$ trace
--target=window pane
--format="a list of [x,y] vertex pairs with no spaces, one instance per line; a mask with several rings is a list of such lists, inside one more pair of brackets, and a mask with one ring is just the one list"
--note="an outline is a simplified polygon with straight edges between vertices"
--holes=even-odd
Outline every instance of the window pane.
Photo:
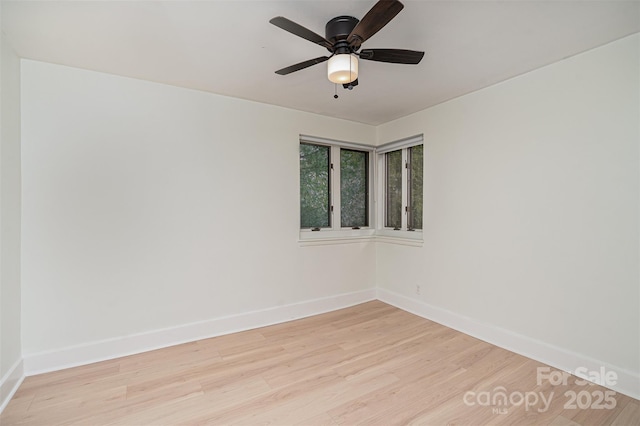
[[330,148],[326,146],[307,144],[300,144],[300,196],[301,228],[330,227]]
[[423,145],[418,145],[409,148],[409,208],[408,227],[411,229],[422,229],[423,211]]
[[368,226],[368,152],[341,149],[340,153],[341,199],[341,227],[361,227]]
[[386,205],[385,226],[388,227],[400,228],[402,223],[402,151],[398,150],[390,152],[385,155],[386,159]]

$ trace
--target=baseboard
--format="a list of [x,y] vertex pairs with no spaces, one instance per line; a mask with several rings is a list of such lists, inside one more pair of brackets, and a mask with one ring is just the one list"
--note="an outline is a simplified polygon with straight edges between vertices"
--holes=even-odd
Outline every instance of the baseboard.
[[205,321],[118,338],[92,342],[85,344],[41,353],[24,355],[24,371],[27,376],[84,365],[194,341],[271,325],[320,314],[370,301],[376,298],[376,289],[372,289],[323,298],[256,311],[212,319]]
[[23,360],[19,358],[14,364],[0,380],[0,414],[2,412],[18,389],[25,377],[23,365]]
[[[584,371],[600,371],[602,367],[607,371],[615,371],[618,377],[617,384],[610,386],[603,384],[603,386],[636,399],[640,399],[640,375],[635,373],[583,355],[494,326],[480,323],[475,320],[384,289],[377,288],[377,299],[404,310],[508,350],[538,361],[563,371],[570,373],[575,372],[579,367]],[[587,377],[578,376],[582,379]]]

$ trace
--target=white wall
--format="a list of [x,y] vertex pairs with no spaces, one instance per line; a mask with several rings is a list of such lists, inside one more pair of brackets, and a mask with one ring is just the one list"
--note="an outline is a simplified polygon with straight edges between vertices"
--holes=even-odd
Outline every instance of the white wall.
[[[437,309],[523,337],[628,372],[637,377],[640,373],[639,210],[640,35],[635,35],[387,124],[378,127],[380,144],[423,132],[425,141],[425,209],[424,248],[382,245],[377,249],[378,287]],[[420,284],[422,294],[416,295],[415,286]]]
[[374,243],[299,247],[298,152],[300,133],[363,143],[376,143],[374,127],[212,94],[28,60],[22,60],[23,131],[23,254],[22,258],[23,346],[25,356],[141,333],[373,288],[375,284]]
[[20,178],[20,62],[0,28],[0,100],[0,272],[0,409],[14,390],[22,376],[21,351],[20,272],[20,199],[21,195]]

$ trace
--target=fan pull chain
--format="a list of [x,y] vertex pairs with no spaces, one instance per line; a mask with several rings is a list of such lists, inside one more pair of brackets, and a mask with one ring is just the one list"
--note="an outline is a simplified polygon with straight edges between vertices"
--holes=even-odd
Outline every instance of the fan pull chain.
[[337,88],[337,84],[334,84],[335,90],[334,99],[338,99]]

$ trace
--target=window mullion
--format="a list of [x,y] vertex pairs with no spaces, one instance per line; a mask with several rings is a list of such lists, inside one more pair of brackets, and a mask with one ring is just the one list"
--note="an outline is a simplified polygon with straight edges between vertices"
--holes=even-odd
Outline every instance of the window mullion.
[[401,229],[405,231],[408,227],[408,205],[409,201],[408,186],[409,173],[408,164],[408,149],[404,148],[402,151],[402,165],[403,163],[402,172],[402,192],[401,190],[402,198],[402,222]]
[[340,148],[338,147],[332,146],[330,155],[331,161],[331,178],[330,182],[331,202],[332,209],[331,218],[331,230],[341,230],[341,197],[340,184],[341,180],[340,173]]
[[378,155],[377,157],[374,152],[369,154],[369,197],[368,222],[370,227],[374,228],[378,228],[377,209],[378,204],[377,201],[379,197],[378,180]]
[[385,184],[386,180],[385,159],[385,154],[376,154],[377,158],[375,162],[376,166],[375,175],[375,181],[377,185],[374,185],[374,189],[377,195],[375,202],[376,219],[377,229],[385,229],[385,199],[386,193]]

